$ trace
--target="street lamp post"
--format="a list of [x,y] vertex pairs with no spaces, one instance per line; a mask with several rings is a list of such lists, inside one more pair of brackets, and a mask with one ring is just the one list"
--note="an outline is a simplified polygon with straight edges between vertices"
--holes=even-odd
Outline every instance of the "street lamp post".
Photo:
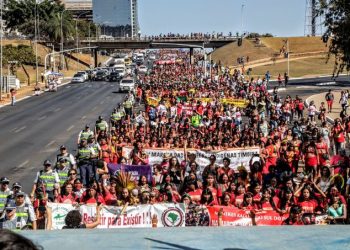
[[[76,41],[77,55],[79,52],[79,45],[78,30],[78,19],[83,15],[89,13],[87,12],[82,12],[84,13],[79,14],[76,19],[75,27],[76,35]],[[79,61],[80,61],[78,55],[77,57],[77,69],[78,71]]]
[[62,71],[64,66],[63,65],[64,58],[62,53],[63,51],[63,44],[64,40],[63,35],[63,14],[66,10],[65,8],[61,13],[61,27],[60,25],[61,31],[61,46],[60,50],[61,58],[61,67]]

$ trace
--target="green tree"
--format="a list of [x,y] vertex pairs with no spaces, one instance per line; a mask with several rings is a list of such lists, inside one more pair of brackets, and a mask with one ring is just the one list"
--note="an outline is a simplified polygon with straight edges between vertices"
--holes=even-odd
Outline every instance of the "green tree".
[[345,68],[348,72],[350,69],[350,0],[319,0],[317,8],[318,8],[318,15],[324,16],[324,25],[326,26],[326,30],[323,36],[323,41],[329,44],[329,47],[328,60],[332,54],[335,56],[335,62],[333,74],[339,75]]
[[29,37],[33,38],[35,34],[35,16],[37,16],[39,36],[40,38],[54,42],[60,42],[61,36],[61,19],[62,17],[63,36],[66,38],[71,38],[74,33],[74,22],[69,12],[63,12],[64,6],[57,0],[45,0],[37,4],[35,0],[9,0],[6,5],[6,9],[4,12],[4,18],[6,27],[12,31],[16,30]]

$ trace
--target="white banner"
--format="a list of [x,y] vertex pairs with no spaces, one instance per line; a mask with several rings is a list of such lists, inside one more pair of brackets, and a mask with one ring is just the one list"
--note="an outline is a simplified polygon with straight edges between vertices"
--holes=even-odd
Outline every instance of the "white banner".
[[[152,218],[156,215],[157,223],[157,227],[185,227],[185,209],[184,204],[156,204],[154,205],[150,205],[128,206],[125,210],[123,214],[121,214],[123,207],[104,206],[101,212],[101,224],[96,228],[139,228],[152,227]],[[74,209],[73,205],[52,203],[49,207],[57,208],[55,213],[53,213],[52,218],[53,229],[62,229],[65,217],[69,211]],[[92,223],[96,217],[96,206],[84,205],[79,207],[83,219],[82,223]]]
[[68,212],[74,209],[74,207],[72,204],[58,203],[48,203],[48,207],[50,207],[52,211],[52,228],[53,230],[60,229],[65,225],[65,218]]
[[[209,158],[212,154],[216,156],[216,164],[223,165],[223,159],[226,157],[231,160],[230,167],[235,170],[243,164],[249,172],[249,163],[254,155],[259,155],[260,151],[259,147],[254,147],[250,148],[237,148],[219,151],[208,151],[192,149],[188,149],[187,152],[196,153],[196,161],[199,165],[201,170],[210,163]],[[169,154],[172,156],[177,157],[180,162],[184,160],[184,149],[151,149],[143,149],[148,154],[149,160],[150,165],[156,164],[160,164],[163,160],[164,154]],[[131,152],[133,147],[123,147],[123,155],[129,158]]]

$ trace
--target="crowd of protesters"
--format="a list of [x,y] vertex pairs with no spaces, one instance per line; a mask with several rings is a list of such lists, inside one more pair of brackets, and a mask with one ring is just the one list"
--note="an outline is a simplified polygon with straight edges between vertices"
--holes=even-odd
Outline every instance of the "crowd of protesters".
[[172,33],[162,34],[151,36],[146,36],[145,39],[156,40],[175,39],[191,39],[195,40],[200,39],[225,39],[227,36],[228,38],[232,37],[232,32],[230,32],[226,35],[222,32],[205,33],[197,32],[199,33],[182,34],[176,33],[178,34]]
[[[109,118],[100,116],[93,126],[87,125],[80,133],[77,140],[78,146],[77,154],[73,156],[63,144],[55,161],[45,160],[43,169],[37,173],[32,190],[29,195],[21,191],[21,184],[16,182],[9,186],[10,182],[6,177],[1,178],[0,202],[1,224],[14,228],[21,228],[30,222],[33,228],[50,228],[48,202],[79,204],[100,204],[117,206],[164,203],[185,203],[187,207],[194,205],[212,206],[217,205],[233,207],[249,211],[253,214],[259,211],[275,211],[281,214],[291,214],[285,224],[303,224],[294,214],[328,214],[327,223],[348,223],[347,204],[350,190],[349,167],[350,160],[346,153],[350,136],[350,121],[346,114],[347,103],[343,108],[344,117],[335,120],[335,124],[328,124],[325,113],[332,112],[334,96],[330,90],[325,97],[327,104],[317,108],[312,101],[307,108],[302,98],[287,95],[282,99],[276,87],[272,92],[268,91],[268,81],[264,78],[248,79],[238,71],[231,72],[227,69],[212,68],[212,75],[206,74],[201,64],[184,62],[161,65],[154,64],[149,74],[137,75],[138,87],[126,96],[124,101],[117,105]],[[135,186],[132,190],[117,185],[116,177],[108,171],[108,164],[148,165],[150,161],[146,148],[161,149],[183,149],[186,157],[182,159],[165,153],[162,162],[151,166],[153,175],[152,182],[143,176],[133,181]],[[224,158],[222,165],[217,163],[215,154],[211,155],[207,166],[200,167],[196,157],[189,149],[211,151],[258,147],[261,154],[253,157],[248,166],[230,167],[231,158]],[[175,51],[178,57],[186,59],[186,52]],[[132,147],[131,154],[123,154],[123,147]],[[8,220],[16,222],[11,224]]]

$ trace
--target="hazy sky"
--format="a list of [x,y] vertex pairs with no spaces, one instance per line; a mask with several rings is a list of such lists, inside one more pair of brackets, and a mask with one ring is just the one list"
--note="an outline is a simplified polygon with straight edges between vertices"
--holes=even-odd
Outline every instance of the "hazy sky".
[[171,32],[176,33],[205,32],[222,32],[226,33],[231,32],[235,33],[241,31],[241,14],[242,4],[244,4],[243,13],[243,31],[264,33],[268,32],[276,36],[304,36],[305,10],[306,0],[138,0],[139,8],[139,21],[142,34],[152,35]]

